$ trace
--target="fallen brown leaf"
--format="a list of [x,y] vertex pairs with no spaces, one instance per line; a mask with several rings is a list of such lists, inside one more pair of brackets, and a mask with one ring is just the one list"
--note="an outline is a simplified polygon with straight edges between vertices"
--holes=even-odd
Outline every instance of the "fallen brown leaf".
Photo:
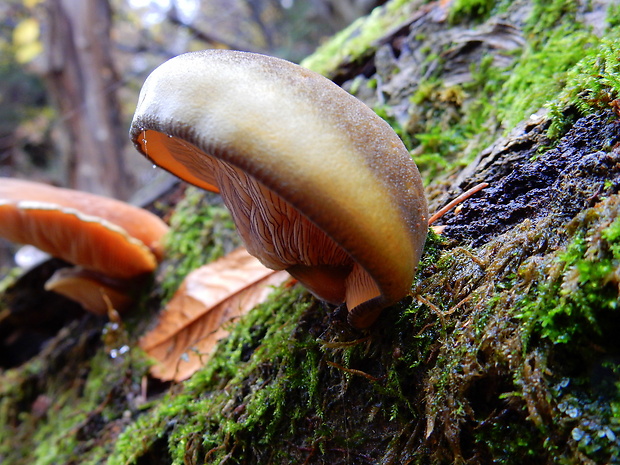
[[274,271],[265,267],[244,249],[240,248],[220,259],[193,271],[185,279],[162,313],[158,325],[140,340],[140,347],[158,362],[151,369],[151,374],[158,379],[180,381],[186,379],[207,362],[214,350],[218,341],[228,335],[228,331],[222,327],[228,322],[241,316],[266,299],[273,287],[289,279],[290,275],[283,271]]

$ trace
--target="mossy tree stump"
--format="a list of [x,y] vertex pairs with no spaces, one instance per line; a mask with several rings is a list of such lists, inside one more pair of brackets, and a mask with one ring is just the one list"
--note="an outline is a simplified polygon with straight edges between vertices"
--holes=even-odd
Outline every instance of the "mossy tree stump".
[[225,211],[202,200],[195,190],[177,208],[168,266],[163,266],[149,296],[121,325],[86,315],[68,322],[38,355],[0,375],[0,461],[13,464],[324,463],[538,463],[620,463],[620,349],[615,336],[620,328],[618,291],[620,284],[620,125],[617,100],[620,87],[620,8],[607,2],[465,1],[427,3],[394,0],[346,30],[305,62],[326,74],[387,118],[410,148],[425,177],[432,211],[471,185],[484,181],[491,185],[441,220],[443,235],[430,235],[411,296],[383,312],[379,322],[367,333],[350,329],[341,309],[327,308],[299,287],[284,288],[233,327],[212,361],[183,384],[168,385],[148,378],[148,363],[135,344],[180,279],[179,272],[205,260],[191,251],[225,250],[235,244]]

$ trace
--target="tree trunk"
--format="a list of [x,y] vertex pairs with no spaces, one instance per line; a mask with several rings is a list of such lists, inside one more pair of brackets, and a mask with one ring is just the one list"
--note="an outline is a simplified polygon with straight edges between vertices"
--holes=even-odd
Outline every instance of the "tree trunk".
[[67,153],[68,163],[67,181],[70,187],[119,198],[128,198],[129,177],[124,168],[123,148],[126,135],[121,122],[119,105],[115,91],[119,80],[112,61],[110,36],[111,8],[108,0],[85,0],[77,2],[69,0],[48,0],[47,5],[48,18],[46,48],[47,67],[46,76],[50,90],[69,134]]

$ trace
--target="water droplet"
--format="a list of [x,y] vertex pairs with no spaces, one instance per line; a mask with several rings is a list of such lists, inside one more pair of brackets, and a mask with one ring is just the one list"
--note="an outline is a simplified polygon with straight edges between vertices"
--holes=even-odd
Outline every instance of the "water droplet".
[[579,409],[573,406],[571,407],[569,407],[566,411],[567,415],[572,418],[576,418],[580,416],[580,412]]
[[605,432],[607,439],[611,440],[609,441],[614,441],[616,440],[616,436],[614,432],[608,427],[605,427]]

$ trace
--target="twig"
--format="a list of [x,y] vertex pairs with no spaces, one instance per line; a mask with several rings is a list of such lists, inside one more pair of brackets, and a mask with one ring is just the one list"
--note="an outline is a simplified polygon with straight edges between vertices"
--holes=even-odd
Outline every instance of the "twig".
[[321,341],[321,343],[324,348],[335,349],[351,347],[367,341],[371,337],[369,336],[363,338],[352,341],[340,342],[335,342]]
[[327,362],[328,365],[348,373],[362,376],[367,379],[374,382],[378,382],[380,379],[373,376],[360,370],[353,369],[344,367],[334,362],[328,361]]
[[489,185],[488,183],[484,182],[471,188],[450,202],[445,206],[432,215],[428,222],[429,226],[431,225],[440,218],[446,213],[460,203],[464,201]]

